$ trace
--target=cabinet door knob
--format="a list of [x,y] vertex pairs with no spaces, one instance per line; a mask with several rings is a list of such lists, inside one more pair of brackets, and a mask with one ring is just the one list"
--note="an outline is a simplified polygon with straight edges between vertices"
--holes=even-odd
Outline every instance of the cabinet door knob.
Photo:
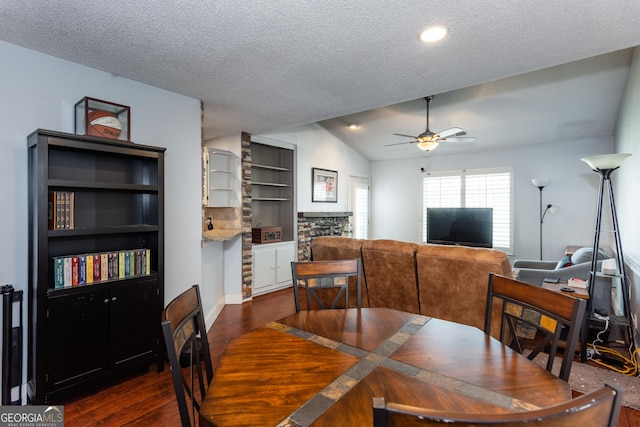
[[108,298],[104,300],[104,303],[107,304],[109,303],[109,299]]
[[117,297],[113,296],[115,297],[112,297],[111,301],[113,302],[117,301]]

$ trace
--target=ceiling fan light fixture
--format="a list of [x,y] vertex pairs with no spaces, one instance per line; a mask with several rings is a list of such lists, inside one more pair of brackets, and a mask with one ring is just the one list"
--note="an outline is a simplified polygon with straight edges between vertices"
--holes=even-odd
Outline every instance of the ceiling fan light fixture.
[[425,43],[431,43],[436,42],[442,39],[446,36],[448,32],[448,28],[441,26],[436,26],[428,28],[419,34],[419,40]]
[[422,141],[417,144],[418,148],[426,152],[426,151],[430,151],[438,147],[439,143],[435,141]]

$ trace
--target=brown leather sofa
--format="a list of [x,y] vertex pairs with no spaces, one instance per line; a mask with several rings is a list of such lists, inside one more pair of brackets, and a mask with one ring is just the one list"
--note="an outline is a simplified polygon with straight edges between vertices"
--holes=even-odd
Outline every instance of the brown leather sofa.
[[[489,272],[511,277],[511,265],[505,252],[492,249],[427,244],[423,245],[393,240],[363,240],[340,237],[323,237],[315,237],[311,244],[312,260],[347,259],[361,257],[363,266],[362,299],[364,307],[386,307],[470,325],[483,329]],[[349,290],[350,296],[355,295],[355,286]],[[496,306],[494,313],[500,314],[500,309]],[[350,307],[356,303],[350,299]],[[500,321],[496,316],[492,322]]]

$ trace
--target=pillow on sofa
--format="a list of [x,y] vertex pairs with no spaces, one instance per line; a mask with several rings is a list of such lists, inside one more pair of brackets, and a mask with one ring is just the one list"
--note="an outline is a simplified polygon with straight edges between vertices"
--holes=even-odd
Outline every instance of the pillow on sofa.
[[571,259],[569,255],[565,255],[558,263],[555,268],[556,270],[573,265],[571,261]]
[[[593,248],[589,247],[582,247],[575,251],[571,258],[571,263],[575,265],[586,262],[591,262],[592,260]],[[609,257],[605,251],[599,248],[597,256],[597,259],[608,259]]]

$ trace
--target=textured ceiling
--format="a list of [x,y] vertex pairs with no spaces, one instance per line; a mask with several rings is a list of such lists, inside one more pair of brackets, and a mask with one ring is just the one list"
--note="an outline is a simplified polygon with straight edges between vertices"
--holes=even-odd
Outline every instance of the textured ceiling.
[[[529,1],[475,0],[433,1],[429,0],[377,1],[352,0],[294,1],[256,0],[252,1],[138,0],[134,1],[50,0],[0,0],[0,40],[203,100],[205,107],[205,139],[246,131],[257,135],[382,107],[405,109],[389,106],[433,94],[439,94],[640,45],[640,0],[562,0]],[[452,108],[448,113],[458,127],[470,127],[463,119],[472,112],[452,107],[467,93],[480,104],[483,91],[467,89],[440,98]],[[442,24],[450,28],[449,36],[438,45],[422,45],[416,35],[429,24]],[[414,134],[424,129],[424,119],[416,100],[415,125],[400,123],[394,132]],[[590,126],[589,117],[572,117],[560,123],[570,128],[574,123]],[[518,97],[510,97],[508,106],[515,105]],[[544,108],[556,103],[550,98]]]

